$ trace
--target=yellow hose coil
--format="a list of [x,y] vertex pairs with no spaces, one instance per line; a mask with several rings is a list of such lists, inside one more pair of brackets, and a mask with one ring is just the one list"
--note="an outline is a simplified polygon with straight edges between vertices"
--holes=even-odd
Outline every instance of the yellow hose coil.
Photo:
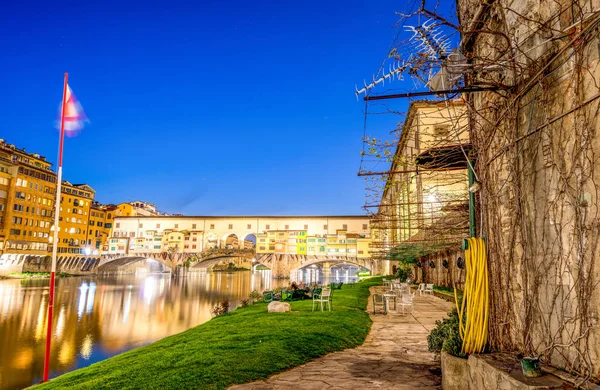
[[460,335],[463,341],[462,348],[462,352],[468,354],[482,352],[487,342],[488,332],[489,308],[489,292],[488,277],[487,254],[484,240],[481,238],[468,238],[468,248],[465,252],[465,263],[466,273],[462,304],[459,309],[456,287],[454,289],[460,324]]

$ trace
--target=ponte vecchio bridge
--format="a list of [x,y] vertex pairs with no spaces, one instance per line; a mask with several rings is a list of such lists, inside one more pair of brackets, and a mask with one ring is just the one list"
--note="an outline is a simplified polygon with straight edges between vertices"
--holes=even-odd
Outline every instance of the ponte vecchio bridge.
[[368,216],[236,216],[232,217],[156,216],[116,217],[114,222],[112,236],[109,240],[108,249],[96,268],[97,273],[124,273],[135,272],[136,268],[146,266],[151,262],[156,270],[172,269],[185,263],[189,272],[204,272],[219,262],[241,261],[250,266],[262,265],[270,269],[274,277],[294,277],[305,268],[318,266],[326,276],[334,266],[348,265],[364,268],[374,273],[387,273],[389,264],[373,261],[369,253],[370,235],[370,224]]

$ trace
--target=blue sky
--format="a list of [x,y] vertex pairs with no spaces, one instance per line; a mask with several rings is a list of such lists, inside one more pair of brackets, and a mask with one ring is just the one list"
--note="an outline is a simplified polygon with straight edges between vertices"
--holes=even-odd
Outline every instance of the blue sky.
[[191,215],[361,214],[364,201],[364,181],[356,175],[359,168],[364,104],[354,96],[354,85],[375,73],[393,37],[399,2],[331,1],[189,2],[77,2],[13,2],[0,13],[1,49],[0,73],[3,126],[0,137],[55,162],[58,133],[53,127],[61,97],[63,72],[69,71],[70,84],[91,122],[77,137],[66,139],[64,167],[65,179],[75,183],[89,183],[97,192],[96,199],[107,204],[140,199],[158,204],[160,210]]

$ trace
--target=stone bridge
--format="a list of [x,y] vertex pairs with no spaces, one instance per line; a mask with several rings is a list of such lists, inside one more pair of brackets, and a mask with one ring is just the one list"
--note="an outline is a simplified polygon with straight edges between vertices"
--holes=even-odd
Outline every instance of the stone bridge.
[[[105,255],[99,265],[97,272],[100,274],[114,274],[135,273],[137,268],[144,267],[150,267],[152,271],[162,272],[175,270],[178,266],[186,266],[191,269],[206,270],[218,263],[241,258],[246,259],[249,261],[256,256],[254,249],[212,249],[201,253],[170,253],[166,252],[158,253],[136,253],[128,256],[118,255]],[[153,261],[153,266],[148,260]]]
[[[0,275],[8,275],[12,273],[31,272],[51,272],[51,256],[18,254],[3,254],[0,258]],[[101,261],[101,258],[79,255],[64,255],[57,257],[57,266],[56,271],[59,273],[63,272],[71,274],[80,275],[92,274],[96,272],[97,268]]]
[[200,253],[184,253],[170,254],[165,252],[161,253],[140,253],[125,257],[117,255],[104,257],[96,271],[100,274],[134,273],[136,268],[148,265],[148,258],[161,266],[155,265],[154,270],[159,271],[173,270],[179,266],[186,266],[188,273],[201,273],[208,272],[210,268],[219,263],[243,259],[251,266],[262,265],[270,269],[274,278],[287,278],[294,277],[300,269],[314,265],[319,265],[326,276],[333,266],[344,264],[353,265],[364,268],[375,274],[383,272],[380,263],[368,258],[360,258],[353,256],[325,255],[321,256],[292,254],[264,253],[257,254],[253,249],[215,249]]

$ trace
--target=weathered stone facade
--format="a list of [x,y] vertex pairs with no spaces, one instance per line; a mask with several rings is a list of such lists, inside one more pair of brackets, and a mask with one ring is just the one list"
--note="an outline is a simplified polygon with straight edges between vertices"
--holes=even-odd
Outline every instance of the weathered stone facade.
[[458,266],[458,258],[462,259],[464,265],[464,251],[458,248],[453,248],[425,256],[418,259],[420,266],[415,267],[413,272],[417,283],[432,283],[438,286],[450,288],[456,287],[462,290],[464,286],[465,276],[465,269]]
[[470,86],[495,86],[499,90],[469,94],[472,139],[477,158],[476,171],[481,187],[478,197],[479,234],[486,235],[488,247],[491,303],[490,341],[492,349],[543,354],[546,361],[577,373],[583,378],[600,377],[599,284],[600,280],[599,253],[598,192],[600,180],[600,138],[597,133],[600,90],[599,44],[598,35],[600,1],[542,0],[511,1],[477,0],[458,0],[458,10],[462,36],[462,49],[469,63],[466,84]]

